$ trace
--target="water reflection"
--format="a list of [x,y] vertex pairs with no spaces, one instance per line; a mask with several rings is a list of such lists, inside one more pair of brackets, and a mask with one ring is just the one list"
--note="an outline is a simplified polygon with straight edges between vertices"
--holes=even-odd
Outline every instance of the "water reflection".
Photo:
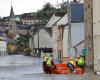
[[40,80],[88,80],[88,76],[86,75],[76,75],[72,74],[70,75],[62,74],[64,75],[60,74],[54,74],[50,75],[45,75],[43,79]]

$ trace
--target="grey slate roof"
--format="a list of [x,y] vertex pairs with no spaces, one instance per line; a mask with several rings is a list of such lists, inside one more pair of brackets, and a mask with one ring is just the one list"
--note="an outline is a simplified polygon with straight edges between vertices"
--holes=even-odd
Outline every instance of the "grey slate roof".
[[17,25],[17,28],[20,30],[30,30],[32,27],[32,25]]
[[84,7],[83,3],[70,3],[71,9],[71,22],[83,22],[84,20]]

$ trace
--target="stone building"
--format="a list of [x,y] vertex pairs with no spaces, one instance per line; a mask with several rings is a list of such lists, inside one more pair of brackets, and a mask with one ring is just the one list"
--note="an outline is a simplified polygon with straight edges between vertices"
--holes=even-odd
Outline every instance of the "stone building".
[[8,27],[9,33],[15,33],[16,35],[16,23],[14,19],[14,15],[15,17],[14,13],[13,8],[11,5],[10,17],[9,15]]

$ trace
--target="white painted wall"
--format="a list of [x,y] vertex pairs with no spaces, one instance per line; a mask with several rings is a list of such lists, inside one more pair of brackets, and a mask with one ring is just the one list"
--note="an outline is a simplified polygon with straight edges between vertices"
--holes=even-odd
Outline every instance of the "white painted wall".
[[68,27],[67,25],[64,29],[63,40],[63,57],[68,57]]
[[[84,23],[71,23],[71,36],[72,48],[77,44],[83,40],[84,40]],[[71,55],[75,56],[76,55],[74,49],[72,49],[72,51]],[[77,52],[81,52],[81,50],[82,49],[79,49],[80,51]]]
[[68,49],[68,25],[67,27],[68,19],[68,14],[65,14],[64,17],[63,17],[57,22],[57,26],[62,25],[67,25],[64,27],[63,38],[63,57],[67,57]]
[[[39,47],[44,47],[51,48],[52,46],[52,39],[50,35],[49,36],[48,32],[43,29],[39,31],[39,43]],[[35,46],[33,47],[38,48],[38,33],[36,36],[35,34],[34,40],[34,44]]]
[[100,8],[99,10],[100,6],[100,0],[93,0],[93,38],[94,52],[94,71],[100,71]]
[[[71,55],[74,56],[76,56],[75,50],[73,48],[74,46],[84,40],[84,23],[71,23],[71,35],[72,47],[72,51]],[[63,40],[63,57],[67,57],[68,55],[68,27],[67,25],[64,29]],[[58,27],[56,26],[54,27],[53,27],[52,31],[53,29],[53,34],[52,32],[53,36],[53,51],[55,54],[55,56],[57,56],[57,52],[58,54],[57,49],[57,42],[58,34],[57,36],[58,32]],[[82,51],[83,47],[84,49],[84,43],[78,47],[77,48],[78,53],[80,53],[81,55]]]
[[99,35],[93,37],[94,39],[93,38],[94,42],[94,71],[100,71],[100,35],[98,36]]
[[[62,19],[58,18],[60,19],[55,26],[52,26],[52,33],[53,37],[52,35],[53,39],[53,49],[54,57],[57,58],[58,56],[57,44],[58,36],[58,26],[62,25],[66,25],[68,22],[68,14],[65,14],[64,17],[60,18]],[[67,25],[64,29],[63,42],[63,57],[67,57],[68,43],[67,41],[68,37],[68,30]]]
[[94,33],[93,31],[94,35],[100,35],[100,8],[99,10],[100,6],[100,0],[93,0],[93,24],[94,28],[93,26]]
[[53,49],[54,57],[56,60],[58,57],[58,55],[57,45],[58,33],[58,27],[57,26],[53,26],[52,29],[52,41],[53,47],[52,45]]
[[77,52],[78,54],[82,53],[82,51],[85,46],[85,42],[83,42],[83,43],[76,47],[77,48]]
[[[58,36],[58,27],[56,26],[54,26],[52,30],[53,31],[52,34],[53,39],[52,37],[53,41],[53,52],[56,59],[58,56],[57,44]],[[63,36],[63,57],[67,57],[68,47],[68,27],[67,25],[64,29]]]

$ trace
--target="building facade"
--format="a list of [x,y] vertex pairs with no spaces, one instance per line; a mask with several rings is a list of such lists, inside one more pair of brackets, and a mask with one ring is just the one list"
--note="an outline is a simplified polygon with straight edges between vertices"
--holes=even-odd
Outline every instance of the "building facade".
[[[71,12],[71,26],[67,25],[69,24],[68,21],[69,16],[67,12],[64,16],[63,16],[57,21],[56,21],[52,27],[53,47],[54,55],[56,55],[56,58],[60,59],[60,60],[65,62],[68,57],[73,56],[77,56],[76,54],[78,53],[82,55],[82,49],[84,48],[84,44],[80,47],[82,48],[78,48],[76,53],[75,50],[73,47],[79,43],[84,40],[84,11],[83,4],[81,3],[72,3],[70,4]],[[71,38],[70,42],[71,44],[71,52],[70,54],[68,50],[69,46],[69,35]],[[69,27],[71,27],[71,31],[70,33],[72,34],[69,34]]]
[[100,48],[99,50],[100,46],[100,9],[99,11],[100,4],[100,0],[90,0],[94,2],[91,3],[93,3],[92,7],[93,5],[93,14],[92,12],[93,16],[93,38],[94,52],[94,71],[100,71]]
[[16,34],[16,23],[14,19],[14,15],[15,17],[12,5],[11,7],[10,16],[9,17],[8,26],[9,34],[12,33],[12,34]]
[[23,15],[22,13],[20,20],[22,23],[23,24],[27,24],[27,25],[39,23],[37,22],[41,21],[38,17],[37,19],[36,13],[24,13]]
[[84,16],[85,20],[84,18],[85,22],[85,44],[86,48],[88,48],[87,63],[87,65],[91,66],[94,71],[100,71],[100,66],[99,68],[100,64],[100,53],[99,55],[100,49],[99,50],[100,45],[99,47],[100,43],[100,26],[99,28],[100,24],[100,9],[99,11],[100,3],[99,5],[100,1],[98,0],[84,0]]

